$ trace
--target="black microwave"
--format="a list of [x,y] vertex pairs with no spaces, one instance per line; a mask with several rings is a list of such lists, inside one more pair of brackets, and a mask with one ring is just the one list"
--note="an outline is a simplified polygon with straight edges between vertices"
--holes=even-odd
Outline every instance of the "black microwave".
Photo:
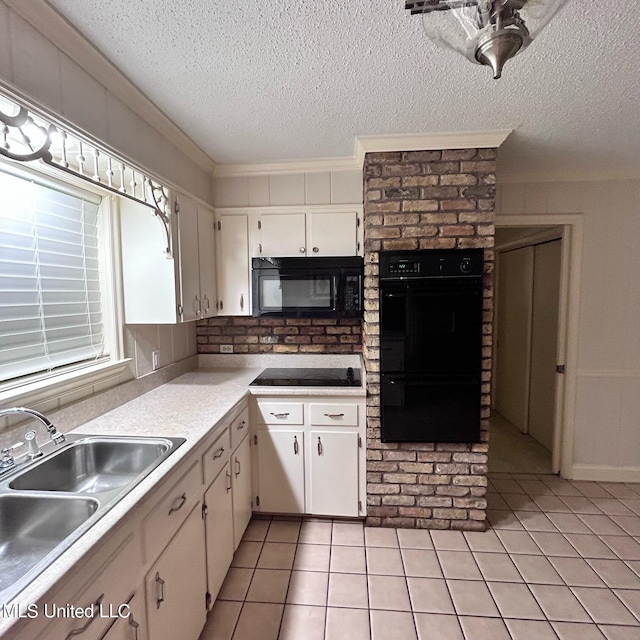
[[362,315],[363,301],[363,257],[283,257],[275,258],[261,257],[252,259],[252,316],[259,317],[335,318],[340,317],[358,317]]

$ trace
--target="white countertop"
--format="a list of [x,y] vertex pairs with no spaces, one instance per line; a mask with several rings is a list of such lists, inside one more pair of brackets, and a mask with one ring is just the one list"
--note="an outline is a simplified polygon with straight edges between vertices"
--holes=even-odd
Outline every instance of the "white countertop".
[[[271,362],[243,362],[246,368],[198,369],[181,376],[78,427],[72,432],[99,435],[159,436],[186,438],[186,442],[153,471],[30,584],[12,601],[24,607],[47,597],[70,569],[90,553],[101,540],[174,468],[211,434],[212,430],[236,404],[250,393],[256,395],[280,395],[313,396],[318,395],[365,396],[365,388],[273,387],[249,387],[249,383]],[[17,620],[0,617],[0,634],[10,637],[9,629]],[[218,360],[215,365],[227,364]],[[64,432],[64,424],[58,427]]]

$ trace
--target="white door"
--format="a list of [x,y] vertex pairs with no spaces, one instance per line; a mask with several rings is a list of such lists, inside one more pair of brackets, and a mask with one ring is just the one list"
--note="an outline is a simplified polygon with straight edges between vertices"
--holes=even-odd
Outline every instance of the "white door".
[[533,267],[533,247],[525,247],[520,249],[500,253],[498,274],[499,282],[497,363],[496,378],[496,395],[495,406],[498,412],[525,434],[527,430],[527,415],[529,386]]
[[307,232],[308,236],[307,247],[307,255],[314,256],[357,256],[357,212],[344,212],[342,213],[312,213],[307,215]]
[[229,316],[250,315],[249,284],[250,271],[248,242],[248,215],[221,215],[219,219],[219,227],[217,251],[219,315]]
[[335,431],[311,431],[309,435],[308,451],[309,471],[308,475],[310,504],[307,511],[313,515],[359,516],[358,502],[359,498],[358,483],[358,433],[350,431]]
[[264,214],[260,216],[260,255],[267,257],[303,256],[307,253],[306,240],[305,213],[275,214]]
[[555,417],[557,348],[558,344],[558,325],[560,290],[561,252],[561,239],[535,246],[535,261],[533,291],[533,312],[531,346],[531,364],[529,402],[529,434],[550,451],[553,449],[553,441]]
[[214,228],[215,222],[213,212],[202,207],[198,207],[198,246],[200,282],[200,292],[202,307],[201,319],[216,316],[216,291],[215,256],[215,239]]
[[305,508],[304,497],[304,435],[302,431],[261,429],[257,431],[258,473],[258,485],[259,509],[264,512],[283,513],[304,513]]
[[171,542],[147,575],[145,582],[148,625],[148,637],[153,640],[197,640],[206,621],[205,595],[206,591],[206,568],[205,543],[200,504],[198,503]]
[[234,549],[238,547],[251,517],[252,512],[251,479],[251,465],[250,438],[247,434],[244,439],[233,454],[232,463],[232,474],[233,488],[232,492],[233,502],[233,515]]
[[198,231],[198,212],[196,202],[180,194],[177,198],[179,206],[179,212],[177,216],[178,226],[180,264],[181,302],[183,308],[182,321],[187,322],[199,319],[201,315],[199,260],[198,252],[199,248]]
[[205,493],[204,500],[208,510],[205,517],[208,590],[211,595],[211,602],[213,603],[224,580],[228,568],[231,563],[234,551],[233,532],[232,497],[232,484],[230,466],[228,462]]

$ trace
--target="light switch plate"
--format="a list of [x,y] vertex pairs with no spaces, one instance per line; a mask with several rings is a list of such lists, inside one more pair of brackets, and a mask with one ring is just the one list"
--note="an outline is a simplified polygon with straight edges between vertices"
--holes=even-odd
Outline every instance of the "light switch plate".
[[160,351],[155,349],[152,353],[152,367],[154,371],[158,369],[160,366]]

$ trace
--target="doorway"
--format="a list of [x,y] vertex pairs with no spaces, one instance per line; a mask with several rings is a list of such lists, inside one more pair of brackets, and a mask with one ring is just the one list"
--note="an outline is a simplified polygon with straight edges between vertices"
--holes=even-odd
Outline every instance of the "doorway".
[[560,333],[563,248],[563,226],[542,226],[502,228],[496,230],[496,294],[494,340],[494,388],[491,427],[490,470],[530,473],[557,473],[559,469],[559,432],[561,427],[558,423],[560,397],[557,366],[562,362]]

